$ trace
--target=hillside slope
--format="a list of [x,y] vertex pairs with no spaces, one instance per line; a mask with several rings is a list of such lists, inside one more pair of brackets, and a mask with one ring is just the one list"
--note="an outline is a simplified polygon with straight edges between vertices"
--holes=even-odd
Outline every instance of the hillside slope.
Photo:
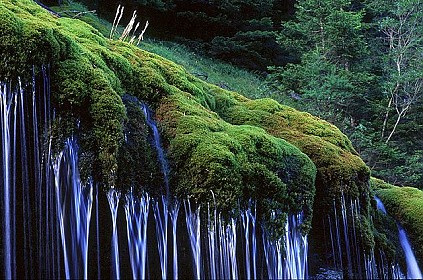
[[[158,191],[163,183],[159,180],[137,176],[133,174],[158,174],[157,167],[145,153],[154,154],[148,144],[145,125],[136,125],[142,118],[139,108],[123,103],[123,96],[127,94],[149,105],[156,114],[170,163],[170,185],[173,196],[194,197],[200,204],[212,201],[211,190],[215,194],[217,206],[223,211],[229,213],[239,205],[255,199],[263,216],[269,218],[272,210],[279,208],[281,215],[276,222],[284,222],[286,213],[303,210],[307,215],[305,229],[311,224],[312,209],[324,209],[342,193],[354,197],[359,197],[364,210],[369,204],[368,193],[369,170],[357,155],[347,137],[334,126],[310,115],[279,104],[271,99],[250,100],[240,95],[206,83],[190,74],[183,68],[163,58],[124,42],[107,39],[94,28],[77,19],[56,18],[30,0],[14,1],[10,0],[0,3],[0,53],[3,63],[0,73],[0,80],[17,83],[18,78],[27,83],[31,81],[33,70],[37,73],[42,65],[48,65],[50,70],[52,100],[57,113],[52,133],[58,151],[66,137],[76,135],[83,151],[80,165],[83,173],[106,186],[116,186],[123,189],[134,187],[141,191]],[[130,176],[122,170],[122,164],[138,162]],[[141,138],[134,137],[132,142],[124,141],[128,131]],[[139,147],[138,152],[127,153],[135,147]]]

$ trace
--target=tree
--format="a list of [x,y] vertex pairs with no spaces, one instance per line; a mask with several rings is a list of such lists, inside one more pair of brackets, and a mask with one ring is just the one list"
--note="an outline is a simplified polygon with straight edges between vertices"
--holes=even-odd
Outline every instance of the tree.
[[[391,140],[400,123],[421,98],[423,94],[423,4],[422,0],[401,0],[393,2],[388,1],[383,4],[378,1],[374,2],[370,6],[377,15],[375,21],[381,34],[380,39],[382,41],[383,65],[382,69],[383,73],[383,89],[386,99],[386,112],[384,116],[381,134],[382,139],[387,143]],[[395,115],[392,121],[391,114]]]
[[284,67],[275,68],[272,77],[284,95],[290,95],[295,94],[301,97],[303,108],[335,122],[337,121],[344,122],[347,118],[349,123],[355,126],[355,121],[353,116],[357,102],[363,102],[362,98],[367,90],[362,85],[368,82],[371,77],[367,74],[361,63],[362,59],[367,53],[367,47],[363,34],[363,11],[354,11],[350,0],[301,0],[295,6],[296,10],[294,19],[283,24],[281,32],[278,37],[278,42],[298,58],[299,63],[288,64]]

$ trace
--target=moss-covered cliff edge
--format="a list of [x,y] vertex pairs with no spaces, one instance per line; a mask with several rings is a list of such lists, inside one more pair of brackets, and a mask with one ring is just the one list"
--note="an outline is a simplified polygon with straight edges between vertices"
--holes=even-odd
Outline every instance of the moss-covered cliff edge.
[[371,178],[371,182],[372,188],[377,196],[382,200],[386,209],[387,213],[391,216],[406,229],[409,238],[419,263],[423,263],[423,238],[422,234],[423,230],[423,191],[410,187],[400,187],[389,184],[381,180],[375,178]]
[[[134,103],[130,106],[122,101],[123,95],[128,94],[146,103],[155,111],[170,164],[170,187],[173,195],[183,197],[190,196],[200,203],[213,202],[211,191],[215,195],[218,208],[227,213],[251,200],[256,200],[263,216],[269,217],[271,211],[278,210],[282,221],[288,212],[304,211],[306,215],[305,230],[310,228],[313,208],[328,211],[328,206],[342,194],[359,198],[364,210],[369,207],[368,193],[369,170],[357,155],[347,137],[331,124],[307,114],[279,104],[271,99],[250,100],[236,93],[227,91],[199,80],[174,63],[124,42],[109,40],[92,27],[76,19],[56,18],[30,0],[15,1],[9,0],[0,2],[0,56],[2,61],[0,80],[16,83],[18,79],[29,82],[34,68],[36,73],[42,65],[50,65],[52,100],[57,113],[52,134],[59,146],[66,137],[76,134],[84,154],[81,158],[82,172],[107,186],[113,185],[122,188],[134,187],[140,190],[156,190],[163,183],[153,178],[145,178],[140,174],[158,174],[158,166],[148,161],[154,158],[154,152],[148,144],[148,129],[143,123],[143,116]],[[128,172],[123,165],[131,165],[134,171]]]

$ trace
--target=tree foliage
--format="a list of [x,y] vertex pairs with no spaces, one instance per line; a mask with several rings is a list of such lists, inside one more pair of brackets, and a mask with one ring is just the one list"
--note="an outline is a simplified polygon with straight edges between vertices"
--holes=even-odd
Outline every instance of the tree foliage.
[[422,145],[423,123],[419,115],[422,109],[423,69],[422,65],[423,5],[422,0],[408,0],[394,1],[368,0],[363,5],[347,0],[312,0],[296,2],[294,19],[282,24],[282,29],[278,36],[278,43],[296,57],[296,62],[285,66],[272,68],[271,83],[279,94],[279,100],[287,101],[299,108],[313,113],[332,121],[348,133],[374,173],[394,183],[401,184],[422,185],[422,173],[423,158],[420,149],[414,149]]
[[269,1],[261,0],[257,1],[251,0],[190,0],[186,1],[178,0],[129,0],[113,1],[97,0],[91,1],[83,0],[90,8],[95,9],[103,16],[113,20],[114,13],[118,4],[124,5],[130,11],[137,9],[142,15],[141,21],[147,20],[152,24],[148,34],[156,37],[173,40],[178,40],[194,47],[205,54],[219,58],[245,68],[265,72],[269,65],[282,65],[289,59],[282,48],[277,44],[274,32],[280,29],[280,20],[289,16],[292,9],[292,1],[273,0]]

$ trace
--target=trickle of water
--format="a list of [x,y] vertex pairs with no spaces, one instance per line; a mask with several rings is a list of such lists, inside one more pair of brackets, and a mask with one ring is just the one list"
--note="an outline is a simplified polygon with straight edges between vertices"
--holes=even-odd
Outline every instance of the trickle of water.
[[377,208],[379,210],[386,215],[387,213],[386,209],[385,209],[384,205],[380,199],[380,197],[379,199],[376,195],[374,198],[376,202]]
[[248,212],[249,215],[251,220],[252,232],[251,241],[252,239],[252,251],[253,251],[252,255],[253,273],[254,279],[257,279],[257,264],[256,260],[257,256],[257,246],[256,227],[256,210],[254,207],[254,211],[253,213],[250,209]]
[[268,274],[269,279],[306,279],[308,276],[308,261],[307,257],[308,251],[308,245],[307,236],[303,236],[299,227],[302,222],[302,213],[295,215],[289,215],[285,227],[285,233],[284,237],[277,240],[273,240],[267,235],[265,228],[262,238]]
[[13,205],[11,201],[11,195],[13,191],[12,186],[12,174],[13,164],[12,149],[13,139],[11,139],[11,128],[13,119],[16,119],[16,106],[17,94],[10,89],[11,86],[1,82],[0,87],[0,124],[1,122],[2,156],[3,198],[3,217],[2,221],[3,233],[3,244],[4,250],[3,254],[4,262],[4,277],[7,279],[14,277],[14,266],[11,265],[15,262],[12,243],[13,231],[12,225],[12,209]]
[[146,279],[147,241],[147,226],[149,211],[150,198],[148,194],[142,195],[139,199],[135,197],[131,191],[126,197],[125,211],[127,224],[127,233],[128,243],[133,279]]
[[95,197],[96,203],[96,238],[97,256],[97,278],[100,279],[101,279],[100,256],[100,245],[99,226],[99,217],[98,208],[99,210],[98,191],[99,187],[100,186],[96,185],[96,193]]
[[285,244],[285,263],[286,279],[308,279],[307,269],[308,271],[308,261],[307,257],[308,251],[308,242],[307,235],[303,236],[299,228],[303,220],[303,215],[304,214],[300,213],[296,215],[290,215],[287,222],[285,226],[285,234],[284,238]]
[[232,218],[229,223],[226,227],[226,236],[229,255],[231,272],[232,279],[237,279],[238,277],[238,269],[237,265],[236,246],[237,241],[236,228],[236,223],[235,219]]
[[[423,277],[419,266],[416,259],[410,243],[408,239],[407,235],[405,231],[399,223],[397,223],[399,240],[405,256],[407,267],[407,279],[422,279]],[[402,278],[403,275],[399,268],[397,264],[391,266],[392,277],[397,278]],[[387,212],[383,203],[376,195],[374,198],[377,205],[377,209],[384,213],[386,216]]]
[[247,279],[251,279],[251,266],[250,261],[251,263],[250,244],[250,214],[251,210],[247,210],[241,213],[241,218],[244,231],[245,245],[245,259],[246,273],[246,277]]
[[156,224],[156,235],[158,246],[160,261],[161,267],[162,279],[167,279],[167,248],[168,228],[167,230],[168,222],[168,214],[169,216],[167,200],[165,196],[161,196],[162,208],[159,204],[160,198],[158,201],[154,201],[153,206],[153,211]]
[[119,249],[118,241],[117,220],[117,214],[120,198],[121,193],[114,188],[110,188],[107,194],[107,196],[110,208],[112,221],[112,252],[113,274],[114,272],[113,277],[116,279],[120,279],[120,272]]
[[177,231],[177,227],[178,215],[180,207],[180,205],[179,201],[175,200],[172,205],[171,208],[170,213],[172,225],[173,249],[173,279],[178,279],[178,258]]
[[186,220],[187,228],[191,246],[192,253],[194,261],[194,274],[195,272],[194,278],[199,279],[202,277],[201,272],[201,251],[200,228],[200,207],[193,211],[191,208],[191,204],[189,200],[185,200],[184,204],[186,216]]
[[407,235],[404,229],[398,224],[399,235],[399,239],[402,247],[403,248],[406,259],[407,269],[407,278],[410,279],[423,279],[423,277],[421,271],[419,267],[413,251],[411,245],[408,240]]
[[167,198],[169,197],[169,168],[167,160],[165,154],[164,150],[161,144],[160,135],[156,123],[152,117],[151,111],[149,107],[145,104],[141,104],[141,108],[146,118],[146,122],[152,131],[153,132],[154,146],[157,152],[158,159],[161,167],[161,170],[164,176],[165,189],[165,193]]
[[92,183],[88,181],[87,185],[82,184],[79,177],[77,147],[76,143],[72,138],[66,141],[64,150],[59,154],[54,163],[54,168],[57,209],[61,235],[65,268],[66,279],[87,278],[87,267],[88,242],[93,196],[93,190]]
[[[217,224],[217,217],[216,210],[214,207],[213,216],[210,211],[210,206],[208,205],[208,243],[209,250],[210,268],[210,278],[212,279],[216,279],[219,272],[218,273],[217,244],[217,238],[216,234]],[[214,194],[212,192],[213,196],[214,198]]]

